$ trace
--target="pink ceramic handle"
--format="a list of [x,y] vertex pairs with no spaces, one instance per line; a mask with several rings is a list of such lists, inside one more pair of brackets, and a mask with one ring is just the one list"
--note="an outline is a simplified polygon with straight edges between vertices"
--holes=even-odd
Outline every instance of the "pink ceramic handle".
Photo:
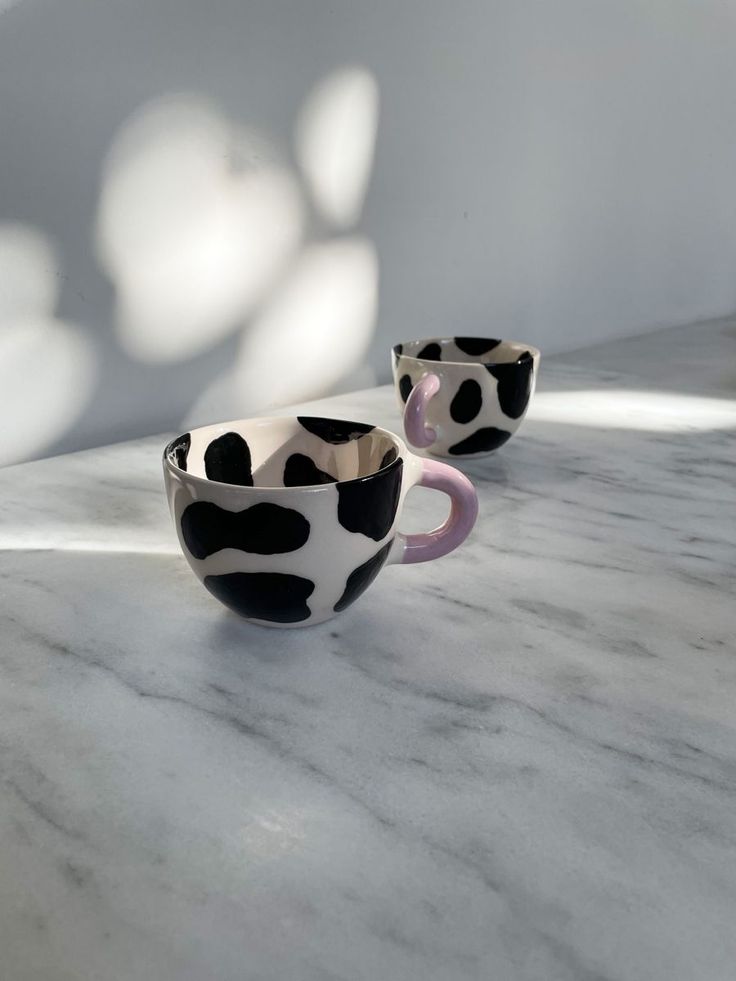
[[403,546],[403,552],[398,560],[403,563],[423,562],[438,558],[457,548],[466,538],[473,527],[478,513],[478,501],[474,487],[466,476],[451,466],[434,460],[424,459],[422,463],[422,474],[417,484],[445,492],[451,499],[451,511],[447,520],[439,527],[427,533],[403,535],[398,536]]
[[404,428],[407,439],[413,445],[417,447],[427,447],[433,444],[437,438],[434,429],[425,425],[427,404],[440,388],[440,378],[436,375],[430,372],[418,382],[411,391],[406,403],[404,413]]

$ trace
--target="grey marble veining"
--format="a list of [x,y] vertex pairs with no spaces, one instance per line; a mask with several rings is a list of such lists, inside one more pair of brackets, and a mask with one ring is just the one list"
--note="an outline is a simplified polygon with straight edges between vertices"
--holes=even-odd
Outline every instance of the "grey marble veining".
[[[736,426],[727,366],[736,364],[736,336],[717,326],[641,339],[629,374],[622,348],[600,353],[595,369],[577,358],[543,362],[537,399],[520,434],[492,458],[465,467],[480,489],[481,521],[466,546],[443,561],[386,570],[360,602],[336,620],[304,631],[263,630],[229,615],[201,589],[179,554],[162,492],[161,436],[0,471],[0,977],[5,981],[321,981],[384,979],[536,981],[730,981],[736,974],[736,521]],[[376,389],[312,405],[312,409],[398,427],[391,390]],[[419,489],[411,494],[406,527],[424,528],[442,516],[442,497]],[[693,366],[684,385],[663,373],[662,358]],[[607,421],[599,403],[575,395],[615,391]],[[559,421],[560,392],[568,393],[566,421]],[[626,393],[639,393],[633,415]]]

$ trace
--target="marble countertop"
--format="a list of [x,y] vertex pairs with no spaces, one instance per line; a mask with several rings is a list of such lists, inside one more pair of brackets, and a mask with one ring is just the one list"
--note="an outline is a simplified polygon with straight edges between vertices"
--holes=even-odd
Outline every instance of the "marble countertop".
[[[482,518],[465,547],[437,563],[386,569],[365,596],[340,618],[304,631],[263,630],[230,616],[201,588],[180,555],[164,499],[160,463],[163,436],[0,470],[0,975],[4,981],[346,981],[385,979],[529,981],[731,981],[736,975],[736,520],[736,327],[725,323],[655,335],[543,362],[539,388],[523,431],[492,458],[463,467],[479,487]],[[393,395],[385,387],[313,404],[312,409],[398,428]],[[443,496],[414,490],[405,517],[408,530],[424,529],[442,515]]]

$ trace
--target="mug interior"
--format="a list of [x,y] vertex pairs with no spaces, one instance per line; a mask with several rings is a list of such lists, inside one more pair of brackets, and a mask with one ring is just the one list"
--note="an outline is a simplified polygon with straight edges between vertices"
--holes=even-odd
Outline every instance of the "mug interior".
[[164,449],[164,458],[174,467],[198,478],[227,484],[264,488],[309,487],[365,478],[391,465],[400,455],[401,445],[397,438],[385,430],[362,423],[318,417],[297,416],[243,420],[202,427],[177,437]]
[[458,364],[477,363],[486,365],[509,364],[532,358],[537,349],[515,341],[475,337],[451,337],[447,338],[431,338],[407,341],[393,347],[394,355],[415,358],[419,360]]

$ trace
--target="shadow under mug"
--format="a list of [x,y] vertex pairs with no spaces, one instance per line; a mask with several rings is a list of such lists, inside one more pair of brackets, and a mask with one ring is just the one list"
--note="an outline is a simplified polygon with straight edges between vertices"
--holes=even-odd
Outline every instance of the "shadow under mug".
[[499,448],[518,430],[526,414],[536,383],[540,354],[537,348],[515,341],[470,337],[452,337],[408,341],[393,346],[392,366],[397,395],[403,415],[406,438],[412,446],[425,448],[433,455],[463,458],[487,454]]
[[[385,564],[429,561],[449,553],[464,541],[475,522],[478,508],[475,490],[464,474],[445,464],[416,457],[392,432],[366,424],[326,418],[301,416],[261,418],[211,425],[177,437],[164,449],[163,464],[168,502],[184,555],[202,584],[227,607],[254,623],[272,626],[298,626],[319,623],[346,609],[372,582]],[[415,484],[436,489],[451,497],[451,513],[442,526],[424,534],[405,534],[396,529],[406,495]]]

